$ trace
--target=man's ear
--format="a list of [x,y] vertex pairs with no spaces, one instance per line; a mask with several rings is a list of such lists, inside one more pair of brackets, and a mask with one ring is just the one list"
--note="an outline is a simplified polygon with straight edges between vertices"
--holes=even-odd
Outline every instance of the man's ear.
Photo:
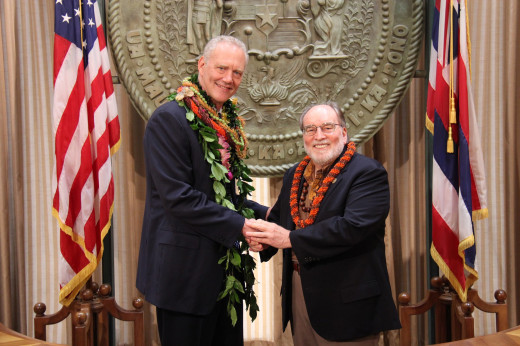
[[199,74],[201,70],[205,65],[204,57],[202,56],[201,56],[198,61],[198,66]]

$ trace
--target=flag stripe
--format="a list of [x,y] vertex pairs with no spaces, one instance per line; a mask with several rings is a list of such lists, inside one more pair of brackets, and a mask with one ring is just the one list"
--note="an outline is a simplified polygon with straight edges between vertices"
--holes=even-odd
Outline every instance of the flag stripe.
[[432,217],[433,226],[439,231],[433,233],[433,237],[432,241],[435,243],[442,243],[444,246],[438,248],[439,253],[448,267],[454,272],[459,281],[464,281],[464,275],[462,259],[458,254],[458,250],[459,240],[458,235],[452,232],[452,228],[446,224],[444,219],[441,214],[437,213],[437,211],[434,207]]
[[71,50],[72,44],[68,41],[62,38],[61,36],[55,35],[54,42],[55,40],[54,51],[54,78],[53,83],[56,84],[56,77],[58,76],[60,69],[64,64],[64,62],[67,57],[68,53],[70,50],[75,54],[75,49]]

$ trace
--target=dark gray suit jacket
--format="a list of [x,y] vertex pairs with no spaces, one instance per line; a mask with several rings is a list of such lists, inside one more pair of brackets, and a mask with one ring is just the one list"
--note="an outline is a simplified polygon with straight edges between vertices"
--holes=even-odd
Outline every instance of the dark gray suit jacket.
[[[146,199],[139,256],[136,286],[145,296],[146,300],[158,307],[174,311],[199,315],[208,314],[214,308],[218,295],[222,288],[224,271],[218,261],[240,236],[245,220],[241,215],[216,203],[214,199],[213,182],[210,178],[210,167],[204,159],[202,148],[195,133],[190,127],[185,117],[186,111],[174,101],[160,106],[149,119],[144,136],[144,148],[146,171]],[[247,200],[247,205],[255,211],[256,217],[264,219],[267,208]],[[234,192],[234,181],[227,187]]]
[[[293,230],[290,235],[291,244],[301,266],[301,278],[305,302],[311,324],[317,333],[328,340],[343,341],[360,338],[385,330],[401,328],[396,308],[393,300],[386,266],[384,237],[385,229],[385,220],[389,211],[389,190],[387,172],[381,164],[356,152],[350,161],[330,187],[323,200],[314,224],[297,231],[290,215],[289,198],[291,185],[297,165],[288,170],[284,177],[281,193],[269,216],[269,220],[277,223],[286,229]],[[291,249],[284,249],[283,256],[282,309],[284,330],[292,316],[291,299],[293,271],[291,261]],[[262,261],[268,260],[277,250],[270,248],[261,253]]]

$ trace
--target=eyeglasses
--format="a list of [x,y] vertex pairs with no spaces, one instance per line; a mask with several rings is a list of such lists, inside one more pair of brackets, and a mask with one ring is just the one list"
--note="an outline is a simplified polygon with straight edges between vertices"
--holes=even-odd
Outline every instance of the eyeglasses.
[[323,124],[319,126],[313,125],[309,125],[304,127],[303,129],[303,133],[308,136],[314,136],[317,132],[318,126],[324,134],[330,134],[334,132],[336,127],[337,126],[341,126],[340,124],[330,123],[323,123]]

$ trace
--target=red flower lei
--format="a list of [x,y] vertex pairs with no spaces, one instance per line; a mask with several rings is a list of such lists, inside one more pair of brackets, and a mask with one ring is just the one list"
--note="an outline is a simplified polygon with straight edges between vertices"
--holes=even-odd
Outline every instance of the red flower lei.
[[[187,78],[182,81],[182,85],[177,90],[177,101],[183,100],[188,107],[200,119],[208,126],[215,130],[219,136],[225,139],[229,144],[234,146],[236,152],[239,158],[244,159],[247,155],[247,139],[243,129],[245,122],[243,118],[235,114],[227,114],[231,112],[234,113],[233,107],[230,109],[222,108],[222,118],[218,116],[216,110],[207,103],[204,96],[199,89],[198,85]],[[237,119],[237,124],[233,127],[229,126],[229,115]]]
[[298,228],[303,228],[312,224],[313,224],[319,211],[320,205],[331,184],[346,165],[351,159],[356,149],[355,142],[349,142],[347,149],[344,154],[329,172],[325,178],[315,197],[312,202],[309,217],[305,220],[301,220],[298,210],[298,192],[303,173],[311,158],[307,155],[300,163],[296,169],[291,188],[290,195],[290,201],[291,215],[294,222]]

